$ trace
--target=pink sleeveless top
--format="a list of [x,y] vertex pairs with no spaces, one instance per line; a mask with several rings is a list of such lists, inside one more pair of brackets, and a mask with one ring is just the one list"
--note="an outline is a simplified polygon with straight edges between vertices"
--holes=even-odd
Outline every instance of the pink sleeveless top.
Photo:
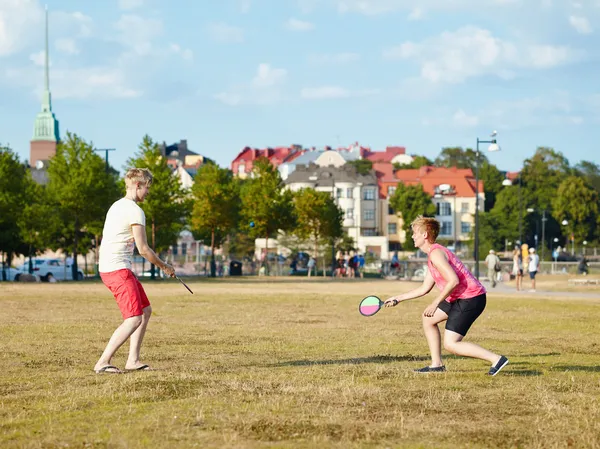
[[[432,245],[430,253],[436,249],[440,249],[445,252],[449,263],[456,273],[459,281],[458,285],[449,295],[445,300],[451,303],[459,299],[469,299],[486,293],[485,288],[453,253],[449,250],[438,243]],[[443,290],[447,282],[435,267],[431,261],[430,257],[428,257],[428,269],[431,274],[438,289]]]

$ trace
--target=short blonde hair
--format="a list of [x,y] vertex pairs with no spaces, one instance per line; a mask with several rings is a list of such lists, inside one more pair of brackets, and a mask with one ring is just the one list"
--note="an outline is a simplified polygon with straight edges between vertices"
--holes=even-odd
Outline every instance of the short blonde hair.
[[428,236],[428,241],[433,244],[437,238],[439,234],[440,229],[440,225],[439,221],[434,218],[426,217],[420,215],[411,223],[411,227],[413,230],[418,229],[423,229],[427,232]]
[[136,183],[140,183],[145,184],[149,187],[151,185],[153,180],[153,176],[149,169],[145,168],[133,168],[128,170],[125,176],[125,183],[128,188]]

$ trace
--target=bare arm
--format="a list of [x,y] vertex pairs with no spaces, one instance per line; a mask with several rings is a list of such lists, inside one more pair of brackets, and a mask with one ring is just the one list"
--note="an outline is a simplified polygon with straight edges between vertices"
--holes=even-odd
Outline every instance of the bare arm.
[[428,271],[422,284],[417,288],[403,294],[392,297],[385,301],[386,307],[392,307],[396,305],[400,302],[409,300],[421,297],[429,293],[432,289],[435,284],[432,276],[429,271]]
[[147,240],[145,226],[137,224],[131,226],[135,242],[136,245],[140,254],[151,263],[157,266],[165,272],[168,276],[173,277],[174,275],[174,268],[169,264],[161,260],[149,246]]

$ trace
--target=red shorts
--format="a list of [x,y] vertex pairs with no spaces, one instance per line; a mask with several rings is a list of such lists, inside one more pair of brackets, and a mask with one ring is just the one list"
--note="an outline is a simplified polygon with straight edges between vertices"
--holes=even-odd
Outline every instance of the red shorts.
[[128,269],[122,269],[110,272],[99,273],[103,282],[113,294],[124,319],[142,315],[144,308],[151,305],[142,286],[132,271]]

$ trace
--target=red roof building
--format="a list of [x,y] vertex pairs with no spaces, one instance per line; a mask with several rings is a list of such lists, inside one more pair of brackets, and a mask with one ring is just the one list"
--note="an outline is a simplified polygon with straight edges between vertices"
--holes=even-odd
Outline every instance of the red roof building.
[[280,147],[261,149],[246,147],[245,146],[231,163],[231,169],[235,176],[243,178],[247,177],[252,171],[256,160],[262,157],[267,158],[276,168],[283,163],[288,162],[303,154],[307,151],[299,145],[293,145],[289,147]]

